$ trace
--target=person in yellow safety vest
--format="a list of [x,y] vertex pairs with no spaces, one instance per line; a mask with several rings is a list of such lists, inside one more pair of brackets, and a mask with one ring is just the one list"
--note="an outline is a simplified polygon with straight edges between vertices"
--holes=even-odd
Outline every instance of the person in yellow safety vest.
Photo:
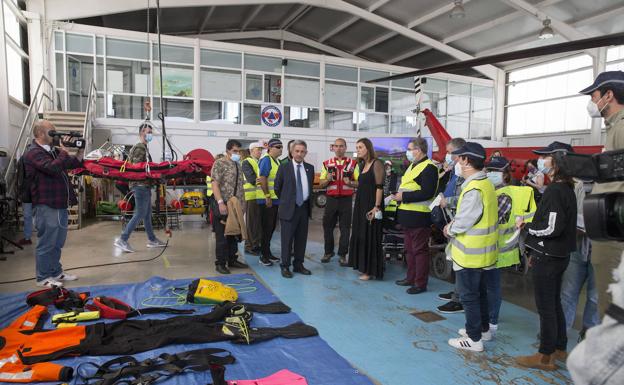
[[246,225],[248,234],[245,246],[245,252],[249,254],[259,256],[262,232],[262,223],[261,208],[257,201],[258,199],[262,199],[264,195],[260,186],[260,173],[258,163],[262,154],[263,145],[257,141],[249,145],[250,156],[242,162],[242,172],[245,178],[244,189],[244,195],[246,203]]
[[397,221],[404,230],[404,238],[405,254],[408,267],[406,278],[395,282],[398,286],[409,286],[407,294],[420,294],[427,290],[430,263],[429,240],[431,233],[431,210],[429,206],[437,193],[438,185],[438,170],[434,163],[427,157],[428,149],[427,141],[422,138],[415,138],[409,142],[406,154],[407,158],[411,163],[402,177],[398,192],[391,197],[399,203],[397,214]]
[[213,197],[212,183],[212,179],[209,174],[206,177],[206,184],[207,188],[206,195],[209,199]]
[[283,150],[283,143],[278,139],[273,138],[269,140],[268,147],[268,152],[260,159],[259,166],[260,185],[262,191],[261,196],[257,196],[257,202],[261,208],[262,224],[261,247],[261,252],[260,263],[266,266],[272,266],[274,261],[279,263],[280,259],[271,253],[270,246],[271,239],[276,226],[277,220],[279,200],[274,190],[275,177],[280,164],[278,159],[281,155]]
[[510,242],[516,231],[516,218],[521,218],[529,223],[535,213],[536,207],[533,188],[526,186],[516,186],[510,185],[512,178],[509,169],[510,162],[505,157],[492,157],[485,165],[488,179],[495,186],[498,204],[498,252],[496,268],[488,271],[486,280],[489,318],[489,326],[490,334],[494,335],[498,329],[498,317],[502,301],[501,288],[501,273],[500,269],[520,264],[520,254],[518,238]]
[[444,233],[449,239],[451,256],[456,277],[456,285],[466,318],[466,328],[459,330],[460,337],[449,339],[448,344],[458,349],[473,351],[483,351],[483,339],[492,338],[489,329],[489,321],[486,283],[488,274],[496,267],[498,234],[498,210],[495,189],[483,170],[486,157],[485,149],[479,144],[474,142],[469,142],[451,154],[458,156],[457,171],[464,179],[455,217],[444,229]]

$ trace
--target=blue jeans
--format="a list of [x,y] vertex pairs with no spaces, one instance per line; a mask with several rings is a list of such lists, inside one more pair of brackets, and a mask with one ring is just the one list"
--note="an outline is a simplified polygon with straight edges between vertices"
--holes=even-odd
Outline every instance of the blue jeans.
[[48,278],[53,278],[58,276],[64,272],[60,263],[61,250],[65,243],[67,232],[68,216],[67,209],[55,209],[48,206],[40,204],[35,206],[35,225],[38,233],[36,249],[36,275],[37,281],[42,281]]
[[127,242],[131,234],[142,219],[143,220],[146,233],[150,241],[155,241],[156,239],[153,231],[151,218],[152,214],[151,188],[146,186],[134,186],[132,190],[134,194],[135,204],[133,216],[124,229],[121,235],[121,239]]
[[483,273],[485,278],[487,290],[487,294],[489,318],[489,323],[497,326],[498,322],[499,313],[502,301],[501,274],[501,270],[497,268],[483,271]]
[[487,292],[485,270],[481,269],[463,269],[456,272],[456,288],[458,289],[460,301],[465,311],[466,322],[465,326],[468,336],[475,342],[481,340],[481,333],[489,330],[489,318]]
[[24,229],[23,234],[24,232],[24,239],[30,240],[32,236],[33,220],[33,208],[32,203],[23,203],[22,206],[23,211]]
[[594,270],[591,260],[591,245],[586,259],[582,254],[582,252],[576,251],[570,254],[570,262],[563,276],[561,292],[561,302],[566,320],[566,325],[569,330],[572,326],[575,319],[577,307],[582,287],[587,281],[587,296],[583,313],[583,323],[582,327],[587,329],[597,325],[600,323],[598,308],[598,294],[595,281]]

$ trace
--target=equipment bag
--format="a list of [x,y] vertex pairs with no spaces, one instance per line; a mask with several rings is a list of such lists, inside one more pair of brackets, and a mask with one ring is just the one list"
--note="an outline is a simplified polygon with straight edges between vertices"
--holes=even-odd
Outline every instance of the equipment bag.
[[28,294],[26,302],[30,306],[40,305],[45,306],[53,305],[57,308],[67,311],[71,311],[75,309],[82,309],[89,298],[89,292],[80,293],[60,287],[56,287],[44,289]]
[[190,314],[195,312],[191,309],[177,309],[158,307],[153,307],[140,309],[136,309],[118,299],[111,297],[105,297],[103,296],[94,298],[91,304],[86,305],[86,309],[93,311],[99,311],[101,318],[112,319],[125,319],[134,317],[145,314],[169,313],[172,314]]
[[236,290],[219,282],[205,279],[196,279],[189,285],[187,297],[187,301],[190,303],[206,304],[221,303],[225,301],[235,302],[238,298],[238,294]]

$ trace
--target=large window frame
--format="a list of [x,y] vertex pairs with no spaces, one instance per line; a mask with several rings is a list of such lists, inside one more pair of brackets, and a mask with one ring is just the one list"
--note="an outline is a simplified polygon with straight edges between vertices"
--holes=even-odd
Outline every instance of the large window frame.
[[6,62],[8,77],[7,92],[10,97],[28,106],[31,102],[30,87],[29,52],[28,44],[27,21],[21,12],[25,9],[25,3],[12,0],[2,0],[2,14],[4,25]]

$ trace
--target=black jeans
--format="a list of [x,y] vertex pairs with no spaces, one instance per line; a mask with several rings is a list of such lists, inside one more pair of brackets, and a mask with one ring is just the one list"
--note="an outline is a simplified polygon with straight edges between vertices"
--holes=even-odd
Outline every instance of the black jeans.
[[324,240],[324,245],[325,254],[333,254],[334,250],[334,229],[338,221],[339,224],[340,234],[338,251],[338,255],[342,257],[346,256],[348,252],[352,211],[352,197],[332,197],[328,196],[323,218]]
[[569,256],[564,258],[560,257],[552,257],[534,253],[533,252],[532,257],[534,288],[536,305],[540,319],[540,343],[539,352],[548,355],[554,353],[556,349],[565,351],[567,346],[566,321],[561,303],[561,296],[562,278],[569,262]]
[[263,258],[269,258],[272,254],[270,248],[271,241],[277,222],[278,206],[274,204],[270,208],[265,205],[260,205],[261,208],[262,224],[261,251]]
[[237,258],[238,244],[236,236],[225,236],[225,225],[221,221],[226,221],[226,217],[221,218],[217,208],[212,214],[213,218],[212,225],[215,236],[215,242],[216,248],[215,252],[216,256],[216,265],[220,265],[225,266],[227,263],[236,261]]

